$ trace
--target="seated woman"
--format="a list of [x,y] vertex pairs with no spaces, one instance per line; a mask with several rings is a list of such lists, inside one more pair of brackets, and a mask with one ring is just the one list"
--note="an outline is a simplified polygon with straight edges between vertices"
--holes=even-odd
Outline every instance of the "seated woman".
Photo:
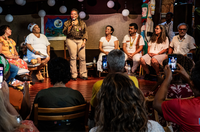
[[152,120],[148,120],[146,108],[145,110],[145,99],[141,90],[137,88],[131,79],[126,75],[122,73],[112,73],[107,76],[104,80],[101,88],[97,96],[98,103],[96,109],[96,127],[92,128],[89,132],[104,131],[131,131],[160,132],[164,132],[164,129],[156,122]]
[[27,63],[21,59],[19,57],[15,47],[16,45],[15,41],[12,39],[7,37],[9,37],[12,33],[12,29],[11,31],[10,26],[6,25],[2,25],[1,27],[0,25],[0,53],[4,54],[4,55],[9,62],[11,64],[15,65],[20,68],[28,69],[27,67]]
[[0,127],[0,131],[19,132],[25,132],[23,131],[30,132],[39,132],[35,126],[34,125],[32,121],[26,120],[23,121],[16,110],[15,109],[10,103],[9,96],[9,89],[6,82],[4,81],[2,85],[2,89],[0,91],[0,106],[1,104],[0,111],[0,122],[1,120]]
[[117,37],[113,36],[112,35],[114,31],[114,28],[112,26],[108,25],[107,24],[105,31],[105,36],[103,37],[101,37],[99,45],[99,48],[101,52],[99,55],[98,61],[97,64],[97,70],[101,72],[103,71],[102,66],[102,56],[104,55],[108,55],[109,52],[114,49],[118,49],[118,41]]
[[41,64],[40,65],[37,70],[37,72],[36,76],[40,81],[44,80],[44,79],[40,71],[41,68],[47,64],[50,59],[50,44],[46,36],[42,34],[40,34],[40,29],[38,25],[34,23],[30,23],[28,26],[28,28],[32,33],[29,34],[26,38],[25,42],[27,45],[28,50],[27,51],[27,57],[29,62],[33,59],[37,59],[37,63]]
[[162,65],[163,60],[167,57],[166,53],[169,46],[169,40],[166,34],[166,30],[164,26],[162,25],[157,25],[152,36],[148,45],[148,53],[141,57],[140,60],[144,70],[145,70],[146,74],[144,79],[148,80],[150,76],[150,73],[148,65],[153,67],[155,69],[157,76],[159,73],[159,66]]

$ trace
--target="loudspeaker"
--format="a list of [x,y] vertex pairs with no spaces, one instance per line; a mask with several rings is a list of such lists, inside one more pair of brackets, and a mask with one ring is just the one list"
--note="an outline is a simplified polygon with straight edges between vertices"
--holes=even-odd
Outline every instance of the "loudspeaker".
[[192,9],[193,5],[191,4],[177,4],[179,5],[175,5],[174,8],[174,13],[173,24],[173,28],[174,32],[175,32],[179,31],[177,30],[177,26],[181,23],[185,23],[188,24],[189,28],[188,30],[188,34],[190,34],[191,36],[192,32]]

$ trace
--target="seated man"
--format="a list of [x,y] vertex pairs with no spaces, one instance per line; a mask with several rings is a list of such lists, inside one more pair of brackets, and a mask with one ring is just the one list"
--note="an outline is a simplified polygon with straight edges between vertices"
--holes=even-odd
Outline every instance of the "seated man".
[[179,35],[174,36],[170,44],[169,51],[168,53],[170,54],[174,53],[172,54],[178,54],[187,55],[187,53],[194,53],[196,48],[195,45],[195,41],[193,37],[187,34],[188,26],[188,25],[184,23],[180,23],[177,28],[179,33]]
[[[53,59],[49,62],[48,68],[49,77],[53,85],[54,86],[47,89],[44,89],[38,92],[34,100],[33,106],[36,102],[38,105],[38,107],[50,108],[54,108],[69,107],[79,105],[86,103],[85,100],[80,92],[67,87],[65,85],[70,79],[71,78],[69,62],[63,58],[58,57]],[[76,120],[55,121],[39,121],[38,124],[38,129],[41,131],[83,131],[85,130],[85,126],[79,122],[80,120],[78,119]],[[33,120],[34,118],[34,110],[33,108],[29,119]],[[66,125],[69,124],[71,125]]]
[[[125,55],[123,51],[117,49],[113,49],[115,50],[110,51],[107,57],[108,71],[110,73],[120,72],[124,72],[125,59]],[[97,81],[93,86],[92,93],[92,97],[90,102],[91,106],[91,119],[95,118],[94,117],[94,108],[95,108],[97,104],[97,100],[96,98],[97,94],[99,91],[103,82],[103,80],[99,80],[101,81]],[[138,82],[137,78],[133,76],[129,76],[130,78],[134,83],[137,88],[139,88]]]
[[153,106],[158,112],[158,113],[163,114],[164,117],[166,121],[174,122],[180,126],[180,131],[200,131],[200,112],[199,114],[200,104],[199,102],[200,98],[200,88],[199,90],[200,82],[200,77],[199,79],[200,73],[200,61],[196,63],[195,68],[193,68],[192,72],[190,77],[182,66],[178,64],[178,66],[180,70],[176,70],[175,72],[181,75],[190,86],[192,90],[194,93],[195,97],[191,99],[174,99],[169,101],[165,101],[165,99],[167,95],[169,86],[172,79],[172,74],[171,70],[168,65],[166,65],[164,70],[165,74],[165,79],[160,88],[156,94],[154,99]]
[[143,37],[142,37],[137,33],[138,27],[139,26],[135,23],[131,23],[129,26],[129,34],[125,36],[124,37],[122,44],[123,42],[123,50],[126,54],[125,55],[125,60],[129,59],[133,60],[133,65],[132,70],[133,74],[137,68],[138,67],[140,63],[140,59],[142,56],[142,54],[140,53],[143,49],[143,45],[145,45],[144,42]]

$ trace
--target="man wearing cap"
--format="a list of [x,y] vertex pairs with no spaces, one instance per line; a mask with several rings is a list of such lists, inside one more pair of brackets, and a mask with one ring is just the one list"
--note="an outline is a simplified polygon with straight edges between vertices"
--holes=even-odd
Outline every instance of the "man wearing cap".
[[40,33],[40,29],[38,25],[34,23],[30,23],[28,26],[28,30],[29,29],[31,33],[27,36],[25,42],[27,45],[28,50],[27,51],[27,57],[29,62],[33,59],[37,59],[37,63],[41,64],[40,65],[38,68],[38,72],[37,72],[36,76],[40,81],[44,80],[41,73],[40,74],[40,69],[47,64],[47,63],[50,59],[50,44],[46,36],[45,35]]

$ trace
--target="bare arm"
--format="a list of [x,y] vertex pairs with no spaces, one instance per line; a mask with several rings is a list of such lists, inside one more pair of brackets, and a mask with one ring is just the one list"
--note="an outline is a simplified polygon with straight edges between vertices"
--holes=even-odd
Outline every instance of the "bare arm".
[[173,53],[173,49],[174,48],[170,47],[169,48],[168,54],[172,54]]
[[15,46],[14,48],[14,55],[18,56],[18,51],[17,53]]
[[123,50],[128,56],[129,54],[126,48],[127,47],[126,43],[123,43]]
[[32,45],[27,43],[27,48],[32,52],[37,55],[39,55],[41,54],[37,51],[34,52],[36,53],[33,52],[34,48],[31,46]]
[[154,109],[155,109],[159,112],[157,113],[163,114],[162,111],[162,107],[161,107],[163,102],[164,102],[167,95],[168,89],[169,86],[172,79],[172,74],[171,70],[167,64],[164,69],[164,70],[166,77],[162,84],[161,85],[161,86],[157,92],[154,98],[153,105]]
[[196,50],[197,49],[191,49],[189,53],[190,53],[194,54]]
[[139,47],[134,53],[135,54],[136,54],[143,50],[143,46],[144,45],[140,46]]
[[103,42],[99,42],[99,48],[101,52],[106,54],[107,56],[108,52],[104,51],[102,47],[103,47]]
[[166,50],[168,49],[163,49],[163,50],[158,53],[158,54],[162,54],[168,51]]
[[50,58],[50,45],[48,45],[47,48],[47,53],[49,56]]
[[117,40],[113,42],[115,43],[114,44],[115,48],[113,49],[118,49],[119,47],[119,41]]

